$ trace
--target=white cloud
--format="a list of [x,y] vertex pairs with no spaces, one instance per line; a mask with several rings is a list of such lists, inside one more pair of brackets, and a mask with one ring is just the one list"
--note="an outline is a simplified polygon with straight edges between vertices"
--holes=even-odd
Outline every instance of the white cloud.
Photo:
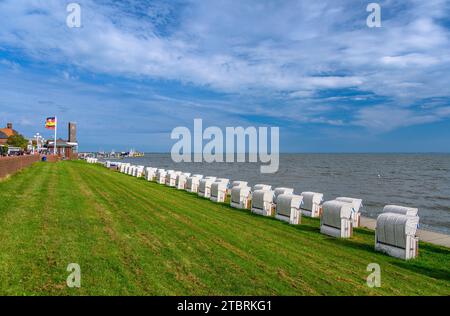
[[[246,108],[229,107],[238,114],[255,111],[259,114],[294,118],[300,121],[339,125],[344,124],[343,120],[325,116],[330,110],[329,104],[320,104],[320,92],[335,89],[353,88],[361,92],[388,98],[396,105],[363,109],[358,112],[360,125],[379,130],[387,130],[380,121],[383,114],[404,118],[392,122],[391,126],[398,127],[430,121],[446,114],[445,110],[418,114],[412,109],[404,109],[405,105],[415,104],[426,98],[437,97],[450,97],[450,91],[447,86],[450,79],[449,29],[438,23],[448,10],[448,2],[439,0],[420,1],[412,0],[402,2],[382,1],[381,6],[389,14],[382,14],[383,25],[382,29],[368,29],[365,24],[367,12],[360,2],[339,0],[319,1],[187,1],[187,5],[171,2],[152,2],[151,6],[141,1],[116,2],[108,7],[104,2],[80,1],[82,9],[82,29],[68,29],[65,24],[65,3],[58,0],[40,1],[21,1],[7,0],[0,2],[0,46],[21,50],[36,60],[79,68],[89,72],[128,77],[133,79],[146,78],[177,81],[258,100],[264,94],[267,99],[286,91],[282,113],[274,107],[253,106],[249,103]],[[62,76],[67,79],[78,79],[66,70]],[[303,102],[292,102],[299,97]],[[332,102],[324,97],[323,102]]]
[[405,54],[407,55],[395,56],[386,56],[382,58],[382,63],[388,65],[399,67],[421,67],[419,66],[425,67],[435,65],[440,62],[438,58],[433,56],[428,56],[421,54]]
[[379,132],[388,132],[398,128],[423,124],[437,122],[443,119],[450,117],[450,112],[449,107],[436,109],[431,111],[421,111],[417,112],[407,108],[397,108],[395,107],[382,105],[368,108],[361,109],[357,114],[353,123],[353,124],[375,130]]

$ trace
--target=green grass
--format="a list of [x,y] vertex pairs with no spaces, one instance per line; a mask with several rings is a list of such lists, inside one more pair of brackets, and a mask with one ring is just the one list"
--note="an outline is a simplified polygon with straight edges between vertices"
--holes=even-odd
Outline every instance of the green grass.
[[[237,210],[221,204],[216,204],[192,194],[134,178],[81,162],[63,162],[55,164],[38,163],[0,183],[0,295],[450,295],[450,249],[421,243],[419,259],[407,262],[374,252],[374,233],[368,230],[358,229],[350,240],[337,240],[320,234],[318,220],[303,218],[303,224],[295,227],[273,219],[253,215],[248,211]],[[378,263],[381,267],[382,287],[371,289],[366,284],[367,273],[366,268],[369,263]],[[68,263],[78,263],[81,267],[81,288],[68,288],[65,281],[69,274],[66,270]]]

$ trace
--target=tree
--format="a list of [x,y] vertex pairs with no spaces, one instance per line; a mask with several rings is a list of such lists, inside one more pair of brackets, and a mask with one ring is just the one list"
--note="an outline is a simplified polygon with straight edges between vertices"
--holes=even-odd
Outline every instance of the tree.
[[15,134],[8,137],[7,144],[14,147],[18,147],[24,150],[27,148],[28,142],[28,141],[23,135],[19,134]]
[[0,156],[6,156],[8,155],[8,151],[9,149],[8,145],[3,145],[5,146],[0,146]]

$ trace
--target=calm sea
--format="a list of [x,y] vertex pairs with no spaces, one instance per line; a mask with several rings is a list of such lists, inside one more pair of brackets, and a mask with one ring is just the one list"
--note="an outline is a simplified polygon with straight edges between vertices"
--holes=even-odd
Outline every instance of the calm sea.
[[146,157],[127,159],[123,160],[135,164],[182,171],[226,178],[233,180],[246,180],[251,185],[258,183],[270,184],[274,187],[281,186],[294,188],[296,193],[304,191],[324,192],[325,200],[329,200],[339,196],[362,198],[364,202],[363,214],[368,217],[376,218],[386,204],[394,204],[415,207],[419,207],[420,222],[422,228],[450,234],[450,154],[281,154],[279,171],[274,174],[260,174],[259,164],[253,163],[174,163],[171,159],[170,154],[146,154]]

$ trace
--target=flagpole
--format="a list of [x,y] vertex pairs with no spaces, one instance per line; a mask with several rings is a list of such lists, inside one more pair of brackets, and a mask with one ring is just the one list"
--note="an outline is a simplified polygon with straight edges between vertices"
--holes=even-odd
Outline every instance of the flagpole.
[[56,115],[55,118],[55,126],[54,141],[54,154],[56,157],[57,153],[57,127],[58,123]]

